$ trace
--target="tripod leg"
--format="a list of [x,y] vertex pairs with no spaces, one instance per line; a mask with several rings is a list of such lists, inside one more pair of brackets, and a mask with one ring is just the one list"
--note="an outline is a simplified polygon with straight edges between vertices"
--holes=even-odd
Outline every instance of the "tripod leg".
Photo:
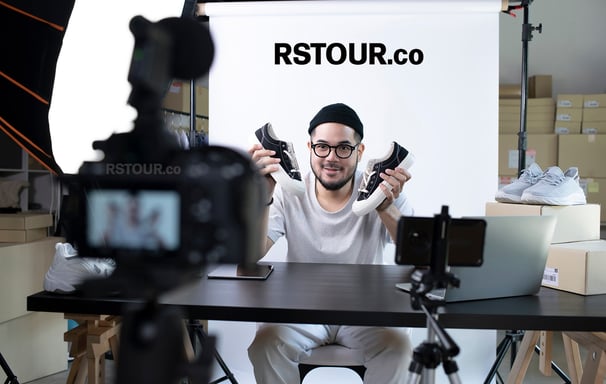
[[[228,380],[233,384],[238,384],[238,383],[234,375],[230,370],[216,349],[215,347],[213,353],[217,362],[225,374],[226,375],[218,379],[209,383],[210,384],[214,384],[219,383],[223,381]],[[190,320],[190,327],[193,327],[191,334],[195,334],[200,342],[201,348],[204,349],[206,342],[208,336],[202,325],[198,323],[193,324]]]
[[522,384],[526,372],[530,363],[530,361],[534,351],[534,347],[538,341],[539,335],[539,331],[527,331],[524,336],[520,348],[521,355],[517,355],[511,370],[507,378],[507,384]]
[[19,384],[18,379],[17,381],[17,376],[13,373],[8,364],[1,353],[0,354],[0,365],[4,371],[7,377],[5,384]]
[[513,342],[510,336],[506,335],[499,345],[497,349],[497,354],[496,359],[491,368],[487,377],[484,382],[486,384],[490,383],[493,379],[497,373],[500,366],[505,356],[507,351]]

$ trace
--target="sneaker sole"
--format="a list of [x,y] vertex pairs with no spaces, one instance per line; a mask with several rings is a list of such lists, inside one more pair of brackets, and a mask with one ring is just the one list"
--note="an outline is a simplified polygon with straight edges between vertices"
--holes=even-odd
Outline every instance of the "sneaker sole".
[[521,196],[509,194],[501,192],[502,193],[497,193],[495,196],[495,200],[499,202],[508,203],[522,203],[522,201]]
[[584,193],[578,193],[571,195],[564,198],[553,197],[535,196],[530,194],[526,194],[522,195],[522,202],[526,204],[541,205],[567,206],[570,205],[582,205],[586,204],[586,198]]
[[[367,214],[378,207],[386,198],[381,188],[379,187],[366,199],[361,201],[357,200],[353,203],[352,207],[352,211],[358,216],[362,216]],[[413,154],[409,152],[405,159],[397,166],[408,170],[414,163],[415,158]],[[381,184],[385,186],[391,191],[391,185],[384,180]]]

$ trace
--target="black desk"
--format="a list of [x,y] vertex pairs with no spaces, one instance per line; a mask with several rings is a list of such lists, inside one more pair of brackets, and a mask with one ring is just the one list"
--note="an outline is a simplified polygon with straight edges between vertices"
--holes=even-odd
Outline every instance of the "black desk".
[[[160,297],[161,305],[180,306],[190,318],[258,322],[289,322],[389,326],[425,327],[427,321],[422,313],[411,308],[409,295],[395,288],[395,284],[409,279],[409,269],[405,266],[274,263],[275,269],[267,281],[223,280],[210,280],[205,277]],[[446,328],[587,331],[606,331],[606,295],[583,296],[542,287],[538,295],[521,297],[447,304],[440,312],[439,321]],[[63,295],[41,292],[27,297],[27,307],[29,311],[118,315],[126,309],[128,304],[138,301],[118,298],[86,298],[79,295]]]

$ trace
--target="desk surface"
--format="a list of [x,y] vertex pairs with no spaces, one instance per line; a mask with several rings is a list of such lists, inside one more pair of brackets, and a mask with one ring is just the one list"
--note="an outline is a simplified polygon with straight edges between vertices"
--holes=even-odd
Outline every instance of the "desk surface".
[[[410,271],[408,267],[393,265],[352,265],[289,263],[274,263],[275,270],[266,281],[208,279],[204,277],[159,297],[160,305],[178,306],[191,318],[259,322],[285,322],[424,327],[426,323],[425,314],[411,308],[410,295],[394,287],[396,283],[409,281]],[[439,322],[446,328],[606,331],[606,295],[583,296],[542,287],[538,295],[447,304],[440,308]],[[96,298],[40,292],[27,297],[28,311],[122,315],[129,305],[140,301],[115,297]]]

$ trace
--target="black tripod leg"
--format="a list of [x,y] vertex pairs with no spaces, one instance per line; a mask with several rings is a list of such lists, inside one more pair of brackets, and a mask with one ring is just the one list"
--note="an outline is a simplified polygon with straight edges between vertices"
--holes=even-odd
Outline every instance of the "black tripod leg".
[[506,331],[504,339],[499,344],[497,348],[497,356],[495,361],[484,383],[487,384],[491,382],[495,375],[496,375],[502,384],[504,382],[500,376],[498,370],[503,360],[508,349],[511,348],[511,366],[515,360],[517,352],[517,342],[521,340],[524,334],[524,331],[516,330],[510,330]]
[[500,366],[509,348],[513,344],[513,340],[510,336],[506,335],[502,341],[499,344],[497,348],[497,355],[495,361],[492,366],[487,377],[484,382],[485,384],[489,384],[497,373]]
[[0,354],[0,365],[4,371],[7,377],[5,384],[19,384],[18,379],[17,381],[17,376],[13,373],[8,364],[1,353]]
[[[213,353],[216,360],[219,365],[224,372],[225,376],[213,381],[207,384],[214,384],[222,382],[228,380],[233,384],[238,384],[237,380],[224,361],[216,349],[214,349]],[[195,337],[191,336],[193,335],[197,336],[200,343],[202,349],[204,349],[206,342],[207,335],[201,324],[195,322],[190,321],[188,326],[192,328],[190,333],[190,337],[192,337],[194,347],[195,345]],[[194,349],[195,352],[195,346]]]
[[[551,361],[551,364],[550,364],[552,368],[556,373],[564,382],[566,384],[571,384],[571,380],[570,379],[559,367],[554,361]],[[535,351],[539,356],[541,352],[541,348],[537,345],[535,345]]]

